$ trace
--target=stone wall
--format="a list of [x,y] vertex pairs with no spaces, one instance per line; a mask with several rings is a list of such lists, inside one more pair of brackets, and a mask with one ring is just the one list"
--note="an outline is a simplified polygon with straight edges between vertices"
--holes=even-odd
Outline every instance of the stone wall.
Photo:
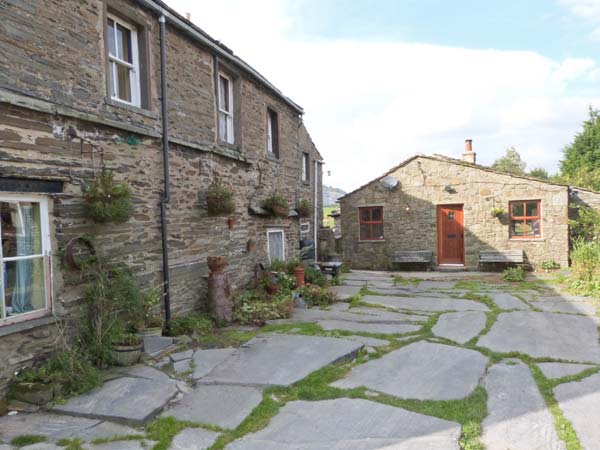
[[[131,1],[72,0],[62,1],[41,0],[34,2],[15,1],[0,6],[0,41],[4,58],[0,58],[0,177],[63,180],[63,192],[50,196],[54,287],[53,316],[12,326],[0,326],[0,354],[8,355],[0,369],[0,398],[15,370],[38,361],[54,349],[60,324],[71,335],[85,290],[76,274],[63,267],[62,258],[66,244],[76,236],[93,235],[97,252],[129,266],[144,286],[162,285],[162,254],[159,204],[163,191],[158,20]],[[267,262],[266,230],[276,227],[286,231],[286,255],[291,258],[298,250],[299,219],[275,219],[249,213],[249,209],[274,192],[286,195],[292,207],[300,197],[311,199],[315,180],[311,170],[311,183],[301,182],[301,153],[308,152],[312,161],[322,159],[304,126],[300,113],[280,96],[241,70],[234,72],[238,106],[236,121],[241,133],[235,146],[222,145],[217,139],[214,78],[218,61],[212,53],[167,25],[171,200],[168,206],[168,234],[172,309],[175,316],[205,307],[208,270],[205,257],[224,254],[230,261],[227,272],[234,288],[241,288],[251,279],[258,264]],[[149,97],[146,109],[120,107],[107,100],[103,32],[105,8],[116,8],[146,27],[148,46]],[[132,187],[134,211],[130,220],[124,224],[96,225],[86,218],[81,188],[100,170],[100,151],[107,167],[115,171],[117,180],[127,182]],[[208,217],[206,209],[206,188],[216,176],[232,186],[236,193],[235,225],[229,229],[227,217]],[[266,105],[278,111],[280,152],[278,160],[266,155]],[[249,238],[257,242],[252,253],[245,250]],[[315,179],[321,190],[321,170]]]
[[[340,201],[344,259],[357,268],[388,269],[390,265],[390,255],[395,251],[431,250],[437,258],[437,205],[452,204],[463,204],[464,214],[466,266],[472,269],[477,268],[479,250],[514,250],[523,249],[531,265],[535,266],[546,260],[553,260],[564,266],[568,265],[568,187],[561,186],[495,173],[464,164],[455,164],[444,158],[428,157],[418,157],[392,171],[390,175],[398,179],[401,184],[393,191],[385,190],[377,180],[350,194]],[[508,211],[509,200],[541,199],[542,217],[542,239],[509,239],[508,220],[494,219],[490,213],[491,207],[500,207]],[[368,205],[384,205],[384,241],[359,242],[358,207]],[[446,185],[452,186],[452,192],[445,192]]]

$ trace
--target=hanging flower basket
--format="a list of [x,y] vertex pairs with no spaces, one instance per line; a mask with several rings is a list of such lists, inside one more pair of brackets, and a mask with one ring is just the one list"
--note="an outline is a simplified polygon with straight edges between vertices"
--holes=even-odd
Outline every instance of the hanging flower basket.
[[233,189],[217,178],[209,185],[207,193],[207,204],[208,214],[211,216],[218,216],[232,214],[235,210],[235,195]]
[[303,199],[297,202],[296,208],[295,208],[300,217],[308,217],[311,215],[312,209],[312,203],[305,199]]
[[273,194],[263,201],[261,205],[263,209],[269,212],[270,215],[274,217],[285,218],[289,217],[289,206],[287,198],[282,195],[278,194]]
[[500,219],[507,215],[507,211],[502,208],[498,207],[493,207],[490,212],[492,217]]
[[114,172],[103,168],[100,174],[91,185],[84,189],[84,197],[87,203],[87,215],[93,220],[98,223],[109,223],[107,222],[119,223],[126,222],[129,218],[132,212],[131,197],[131,191],[128,185],[123,183],[116,183],[114,180]]

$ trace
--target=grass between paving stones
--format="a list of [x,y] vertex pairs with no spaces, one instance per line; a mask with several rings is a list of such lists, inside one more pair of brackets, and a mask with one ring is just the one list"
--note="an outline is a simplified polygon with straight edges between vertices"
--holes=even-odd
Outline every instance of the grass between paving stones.
[[194,339],[201,347],[210,348],[238,347],[250,340],[259,334],[262,330],[258,329],[257,330],[245,331],[234,330],[217,332],[199,336]]
[[92,440],[91,443],[94,445],[98,445],[103,444],[120,441],[133,441],[135,440],[140,441],[145,439],[145,435],[135,434],[130,435],[118,435],[107,438],[97,438]]
[[146,428],[147,438],[157,442],[152,448],[152,450],[167,450],[175,436],[186,428],[202,428],[217,432],[221,432],[224,430],[217,426],[187,421],[180,421],[172,417],[162,417],[149,424]]
[[57,445],[65,448],[65,450],[84,450],[83,446],[84,442],[82,439],[78,438],[65,438],[58,440],[56,443]]
[[424,280],[417,277],[413,277],[407,278],[397,275],[392,278],[392,280],[394,285],[403,285],[405,286],[411,284],[414,286],[418,286]]
[[10,444],[16,447],[22,447],[39,443],[44,442],[47,440],[45,436],[29,434],[25,435],[18,436],[14,438],[10,441]]

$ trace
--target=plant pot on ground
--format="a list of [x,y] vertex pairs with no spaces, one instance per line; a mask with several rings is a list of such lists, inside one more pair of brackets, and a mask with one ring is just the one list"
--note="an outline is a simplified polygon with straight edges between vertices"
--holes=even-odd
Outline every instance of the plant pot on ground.
[[112,350],[112,357],[115,364],[121,366],[130,366],[139,362],[142,353],[143,345],[142,339],[138,336],[134,334],[127,334],[113,342]]
[[147,319],[143,323],[136,325],[136,333],[140,336],[162,336],[163,328],[163,320],[161,316],[154,315]]
[[289,215],[289,206],[287,198],[285,196],[278,194],[273,194],[261,202],[263,203],[261,205],[272,217],[287,218]]
[[212,275],[213,274],[219,274],[223,272],[224,268],[228,265],[228,259],[224,256],[208,256],[207,259],[207,263]]
[[305,199],[303,199],[297,202],[296,208],[295,208],[300,217],[308,217],[311,215],[312,209],[312,203]]
[[135,325],[135,328],[138,335],[143,336],[162,336],[163,320],[161,315],[154,312],[159,304],[162,297],[162,293],[158,288],[154,288],[141,293],[141,305],[143,313],[143,320]]
[[207,195],[207,208],[209,216],[216,216],[232,214],[235,210],[235,195],[233,189],[229,186],[225,184],[219,179],[215,179],[208,188]]
[[17,382],[12,386],[11,394],[14,399],[28,403],[38,405],[44,405],[52,400],[54,395],[54,388],[51,383],[35,382],[28,382],[23,381]]

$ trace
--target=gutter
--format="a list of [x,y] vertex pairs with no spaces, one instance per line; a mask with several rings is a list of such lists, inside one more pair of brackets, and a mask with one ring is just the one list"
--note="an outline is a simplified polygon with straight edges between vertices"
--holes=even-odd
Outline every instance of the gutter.
[[168,329],[171,316],[169,270],[168,238],[167,227],[167,205],[170,200],[169,150],[168,122],[167,85],[166,46],[166,24],[165,15],[159,16],[160,30],[160,58],[161,80],[162,133],[163,162],[164,178],[164,186],[163,195],[160,203],[161,221],[162,254],[163,258],[163,290],[165,314],[165,325]]

